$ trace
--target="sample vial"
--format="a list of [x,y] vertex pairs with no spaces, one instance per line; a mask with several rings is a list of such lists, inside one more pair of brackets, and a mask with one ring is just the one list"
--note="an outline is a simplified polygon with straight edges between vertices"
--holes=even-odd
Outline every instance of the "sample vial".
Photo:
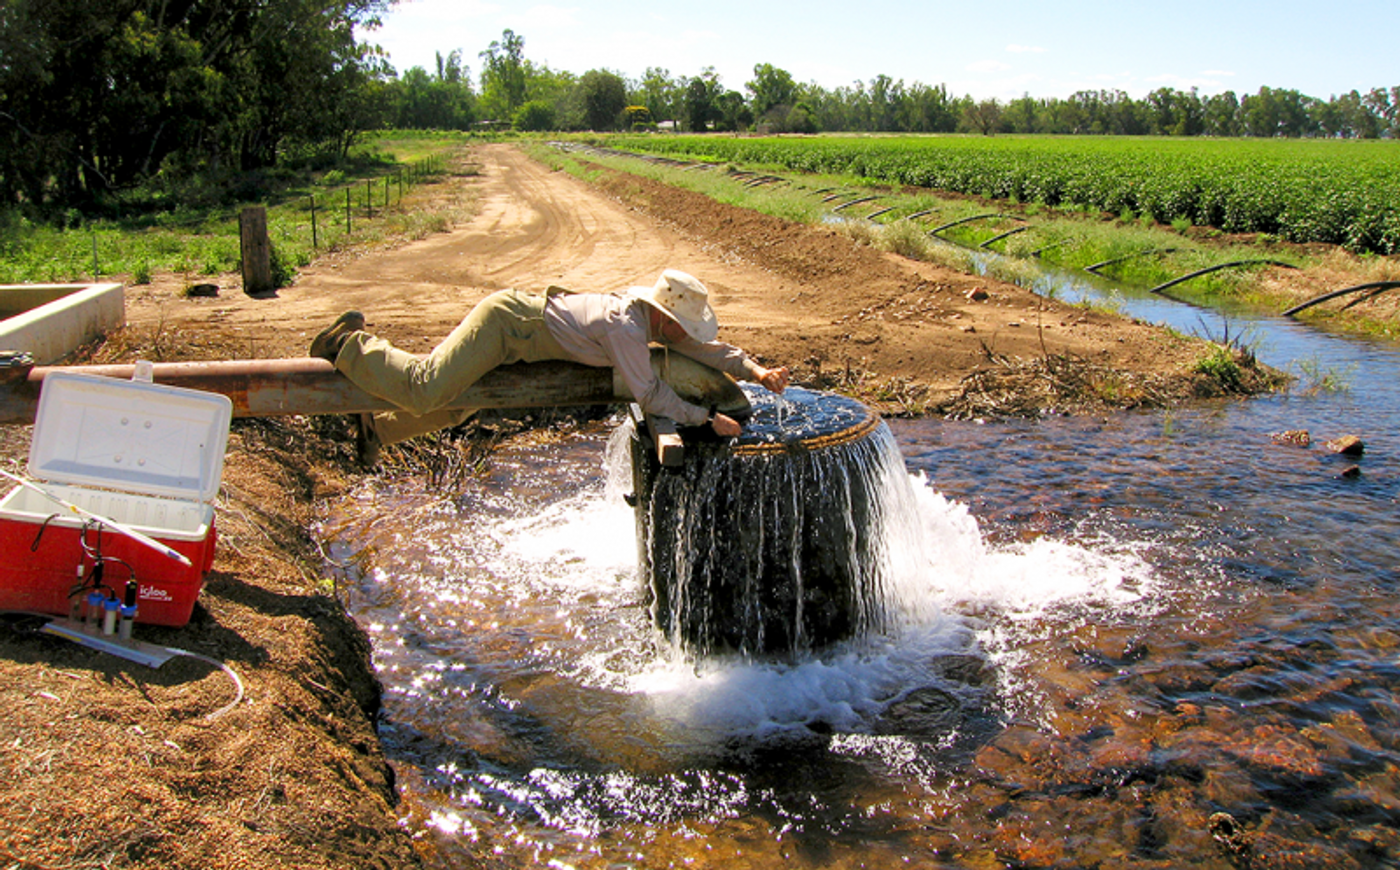
[[103,618],[105,596],[98,590],[94,590],[88,593],[86,600],[87,604],[85,618],[85,630],[89,633],[94,634],[99,633]]
[[139,609],[134,605],[122,605],[119,610],[120,616],[120,622],[118,635],[121,640],[130,640],[132,635],[132,628]]
[[104,611],[102,629],[104,635],[110,636],[116,634],[119,611],[121,606],[120,602],[114,597],[105,599],[103,605]]
[[139,590],[139,586],[134,577],[126,584],[124,600],[120,610],[120,620],[119,638],[123,640],[130,640],[134,621],[138,613],[137,601]]

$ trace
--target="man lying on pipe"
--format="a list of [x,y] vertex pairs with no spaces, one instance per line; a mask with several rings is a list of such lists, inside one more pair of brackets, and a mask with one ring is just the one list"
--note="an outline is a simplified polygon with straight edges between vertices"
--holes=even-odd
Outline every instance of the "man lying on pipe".
[[789,384],[788,367],[765,368],[737,347],[715,340],[719,326],[705,286],[694,276],[668,268],[652,287],[632,287],[618,293],[575,293],[553,286],[543,296],[505,289],[487,297],[427,356],[412,355],[365,331],[365,318],[357,311],[346,312],[311,341],[310,355],[328,360],[361,389],[403,410],[358,417],[360,457],[367,464],[375,463],[379,446],[456,425],[472,411],[444,406],[493,368],[509,363],[563,360],[616,369],[643,411],[689,426],[709,425],[718,436],[739,436],[742,425],[729,416],[684,400],[652,370],[649,347],[652,341],[740,380],[753,381],[778,394]]

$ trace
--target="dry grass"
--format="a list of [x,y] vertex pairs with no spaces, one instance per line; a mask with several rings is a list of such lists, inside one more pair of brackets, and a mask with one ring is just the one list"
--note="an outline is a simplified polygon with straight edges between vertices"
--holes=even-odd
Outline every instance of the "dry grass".
[[839,232],[856,243],[895,253],[910,259],[932,263],[962,272],[973,272],[974,256],[967,249],[930,237],[925,229],[915,222],[902,220],[884,224],[854,219],[840,221],[835,225]]
[[963,378],[959,394],[939,409],[952,419],[981,419],[1015,417],[1033,418],[1054,414],[1086,414],[1117,410],[1173,407],[1189,400],[1234,395],[1250,395],[1275,390],[1286,384],[1287,376],[1256,363],[1252,357],[1238,356],[1233,376],[1226,380],[1201,371],[1185,374],[1151,374],[1127,372],[1065,355],[1048,355],[1031,359],[1011,359],[988,352],[988,364]]
[[[243,702],[223,713],[236,692],[225,674],[205,661],[180,657],[151,670],[54,639],[27,635],[24,626],[10,621],[0,633],[0,702],[7,712],[0,723],[0,868],[176,868],[412,866],[417,862],[407,835],[396,827],[392,776],[375,741],[372,724],[378,691],[369,668],[367,645],[319,580],[320,553],[307,532],[316,495],[346,484],[333,446],[311,430],[304,418],[237,422],[232,430],[217,508],[219,534],[216,560],[190,624],[180,628],[138,627],[140,639],[196,652],[232,667],[246,688]],[[6,438],[5,456],[23,455],[25,438]]]

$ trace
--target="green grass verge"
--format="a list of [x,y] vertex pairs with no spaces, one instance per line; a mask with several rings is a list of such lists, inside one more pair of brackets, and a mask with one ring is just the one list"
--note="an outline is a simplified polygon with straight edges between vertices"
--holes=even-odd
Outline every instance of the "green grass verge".
[[134,284],[148,283],[157,271],[185,275],[188,283],[198,283],[201,277],[240,271],[239,213],[245,205],[265,206],[275,266],[280,266],[284,283],[316,256],[395,235],[418,237],[443,229],[451,216],[420,211],[404,205],[416,186],[436,181],[452,169],[449,162],[474,140],[461,134],[384,133],[359,146],[344,166],[323,171],[282,174],[257,201],[230,206],[173,209],[131,217],[51,226],[31,223],[14,212],[0,212],[0,283],[70,283],[119,279]]

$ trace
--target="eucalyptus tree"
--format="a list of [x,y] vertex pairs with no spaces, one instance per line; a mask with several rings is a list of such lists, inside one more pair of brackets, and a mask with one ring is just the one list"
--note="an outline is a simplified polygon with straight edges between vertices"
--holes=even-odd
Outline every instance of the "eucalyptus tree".
[[386,86],[387,121],[397,127],[416,129],[467,130],[475,120],[475,101],[469,73],[460,63],[460,52],[453,52],[446,57],[438,54],[435,75],[416,65]]
[[501,39],[492,41],[486,50],[479,53],[484,65],[481,74],[481,102],[486,110],[501,119],[510,118],[527,99],[528,66],[523,53],[524,39],[508,28],[503,31]]
[[621,76],[605,70],[591,70],[581,77],[578,84],[582,101],[585,127],[594,131],[611,131],[617,129],[628,102],[626,86]]
[[1241,124],[1239,114],[1239,99],[1232,89],[1221,93],[1210,96],[1204,99],[1203,114],[1203,128],[1202,132],[1206,135],[1222,137],[1233,137],[1241,134]]
[[1011,100],[1006,106],[1003,112],[1003,123],[1007,126],[1009,133],[1028,134],[1043,132],[1045,126],[1043,118],[1042,104],[1025,92],[1021,97]]
[[46,0],[6,0],[0,7],[0,123],[0,202],[42,212],[92,206],[110,194],[158,179],[189,191],[217,192],[227,172],[270,166],[289,150],[324,147],[344,149],[356,131],[373,122],[372,84],[385,70],[372,51],[356,40],[356,28],[372,28],[395,0],[88,0],[79,4]]
[[1004,108],[995,98],[989,98],[974,102],[969,102],[964,108],[962,116],[962,125],[965,129],[985,135],[992,135],[998,131],[1001,125]]
[[905,91],[905,101],[899,113],[904,129],[910,132],[951,132],[956,129],[958,116],[961,109],[956,100],[950,98],[945,85],[930,86],[916,82]]
[[1382,134],[1388,133],[1393,138],[1400,138],[1400,85],[1389,88],[1373,88],[1362,98],[1363,104],[1367,111],[1377,118],[1379,129]]
[[732,132],[748,130],[754,123],[754,117],[748,103],[738,91],[724,90],[715,98],[714,107],[716,116],[714,129]]
[[672,78],[668,69],[653,67],[648,67],[643,74],[637,95],[637,102],[646,107],[653,122],[676,121],[684,102],[685,81]]
[[767,63],[754,66],[754,79],[745,85],[751,96],[750,107],[756,119],[761,122],[768,119],[776,112],[786,113],[796,102],[798,88],[790,73]]
[[712,67],[706,67],[699,75],[688,79],[684,94],[684,123],[685,129],[696,132],[702,132],[709,129],[712,122],[719,120],[721,116],[718,101],[723,92],[718,75]]

